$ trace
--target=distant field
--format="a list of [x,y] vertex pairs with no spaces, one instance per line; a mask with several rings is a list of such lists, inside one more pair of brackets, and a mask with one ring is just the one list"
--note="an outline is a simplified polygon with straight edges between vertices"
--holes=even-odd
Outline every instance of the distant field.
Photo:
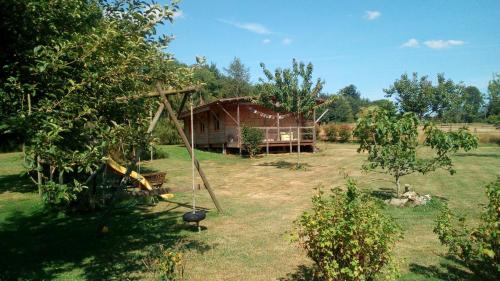
[[[436,126],[443,130],[448,131],[452,131],[457,130],[464,127],[468,128],[472,133],[478,137],[480,143],[500,144],[500,127],[496,127],[495,125],[483,123],[449,123],[445,124],[443,123]],[[320,138],[325,141],[326,139],[325,133],[323,129],[324,125],[320,127]],[[353,128],[355,127],[355,123],[344,123]],[[423,139],[423,137],[420,138]]]
[[[20,153],[0,154],[0,273],[0,279],[117,280],[150,280],[151,276],[145,270],[142,259],[152,244],[161,243],[169,246],[183,241],[183,253],[186,261],[185,280],[302,280],[311,264],[305,253],[287,239],[297,215],[309,208],[311,196],[316,192],[314,188],[321,186],[326,190],[335,186],[343,186],[346,173],[358,180],[360,186],[366,193],[392,187],[389,177],[382,174],[361,174],[360,167],[365,155],[356,153],[356,145],[319,143],[320,153],[304,153],[302,158],[308,167],[306,171],[292,171],[287,167],[297,159],[295,154],[273,154],[255,159],[243,159],[238,156],[196,151],[201,163],[224,209],[225,214],[217,214],[206,190],[197,191],[197,204],[210,210],[208,217],[202,224],[207,229],[200,233],[192,232],[181,223],[181,216],[188,208],[191,201],[190,159],[184,148],[177,146],[161,146],[170,157],[143,163],[148,169],[167,171],[168,185],[175,191],[176,197],[170,202],[161,202],[154,206],[127,207],[117,210],[109,223],[110,231],[105,237],[97,238],[94,233],[98,218],[96,214],[65,215],[44,212],[29,182],[17,176],[22,169]],[[414,175],[403,178],[403,183],[409,183],[420,193],[432,195],[436,200],[427,206],[411,208],[386,207],[386,211],[402,225],[405,231],[404,239],[397,245],[395,254],[401,262],[402,280],[451,280],[471,277],[459,265],[446,258],[446,251],[432,231],[439,206],[444,202],[476,222],[486,198],[482,187],[500,174],[500,147],[496,145],[484,145],[471,153],[461,153],[454,156],[457,174],[453,176],[441,171],[426,176]]]

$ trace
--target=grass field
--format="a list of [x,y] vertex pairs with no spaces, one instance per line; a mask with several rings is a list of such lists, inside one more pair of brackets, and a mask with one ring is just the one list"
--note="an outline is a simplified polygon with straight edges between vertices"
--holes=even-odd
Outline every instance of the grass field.
[[[243,159],[237,156],[198,151],[199,159],[224,209],[224,214],[217,214],[206,190],[197,191],[197,204],[210,210],[208,217],[202,224],[205,229],[199,234],[183,224],[181,216],[188,209],[191,202],[191,174],[189,157],[184,148],[176,146],[161,147],[170,157],[143,164],[147,168],[167,172],[167,186],[172,188],[176,196],[171,202],[161,202],[153,206],[125,206],[115,211],[109,224],[110,232],[101,238],[95,235],[100,214],[57,214],[44,211],[30,182],[18,176],[22,169],[22,155],[18,153],[0,154],[0,280],[45,280],[49,279],[68,280],[146,280],[152,276],[146,271],[142,262],[145,254],[156,244],[179,245],[185,260],[185,280],[307,280],[310,262],[303,252],[287,239],[294,219],[310,206],[310,199],[319,185],[326,189],[344,184],[344,173],[357,179],[360,187],[367,192],[374,192],[392,187],[389,176],[377,173],[361,174],[360,167],[365,156],[356,153],[356,146],[351,144],[332,144],[320,143],[320,153],[303,153],[302,161],[308,165],[306,171],[292,171],[287,167],[297,159],[295,155],[275,154],[255,159]],[[401,264],[402,280],[450,280],[472,278],[459,265],[446,257],[446,249],[442,247],[432,231],[440,202],[446,201],[452,209],[457,210],[476,220],[486,199],[482,187],[500,174],[500,146],[483,146],[470,153],[463,153],[453,156],[458,174],[453,176],[441,171],[426,176],[414,175],[403,178],[402,183],[410,183],[416,191],[440,199],[426,206],[411,208],[386,207],[386,211],[396,218],[405,230],[404,238],[396,247],[396,255]]]

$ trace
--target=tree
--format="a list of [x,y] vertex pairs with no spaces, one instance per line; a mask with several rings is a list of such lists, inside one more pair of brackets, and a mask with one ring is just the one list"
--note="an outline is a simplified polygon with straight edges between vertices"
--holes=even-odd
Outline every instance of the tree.
[[312,199],[312,210],[303,213],[295,223],[297,227],[298,240],[301,246],[307,251],[307,255],[316,263],[315,274],[323,280],[369,280],[392,279],[397,277],[397,270],[392,251],[396,243],[401,237],[401,229],[394,220],[382,211],[377,203],[369,196],[358,191],[354,181],[350,178],[347,183],[347,192],[333,188],[331,196],[326,196],[320,191]]
[[78,199],[84,199],[111,190],[102,186],[101,192],[87,186],[86,179],[101,166],[103,157],[114,155],[124,162],[133,160],[140,149],[151,145],[152,139],[146,132],[149,121],[149,112],[153,109],[154,101],[128,98],[150,91],[158,80],[172,87],[180,87],[191,82],[191,70],[187,68],[171,68],[168,62],[169,56],[161,50],[168,45],[170,38],[156,35],[155,27],[165,20],[172,20],[176,6],[163,6],[142,1],[91,1],[69,0],[43,1],[31,0],[27,1],[15,1],[4,10],[2,28],[12,40],[1,46],[6,50],[1,63],[6,72],[2,72],[0,87],[0,107],[3,115],[0,128],[9,131],[23,132],[29,171],[41,171],[39,158],[50,171],[43,174],[41,190],[50,193],[46,198],[64,198],[65,204]]
[[383,89],[387,97],[395,97],[396,104],[399,108],[400,112],[413,112],[420,118],[422,118],[428,114],[431,109],[431,107],[433,96],[433,90],[432,83],[428,80],[426,75],[418,79],[418,73],[413,73],[412,79],[409,78],[407,74],[403,74],[400,79],[395,81],[388,89]]
[[473,86],[469,86],[464,89],[463,104],[463,112],[464,116],[463,117],[464,121],[470,123],[479,120],[481,117],[481,109],[484,104],[483,96],[477,87]]
[[379,99],[381,100],[376,100],[371,102],[371,105],[373,105],[385,110],[386,111],[391,114],[396,114],[397,109],[395,104],[391,100],[385,99]]
[[368,151],[368,162],[362,166],[364,170],[374,170],[378,168],[393,176],[395,181],[397,197],[400,197],[400,180],[403,176],[417,172],[425,174],[440,168],[448,170],[451,175],[455,173],[450,155],[462,149],[468,151],[477,147],[478,139],[464,128],[450,132],[443,132],[430,122],[424,123],[424,132],[425,138],[423,145],[429,147],[432,152],[423,156],[417,154],[419,146],[418,137],[418,128],[421,123],[416,113],[405,113],[401,116],[394,116],[379,108],[373,108],[358,120],[354,134],[360,141],[358,152]]
[[329,109],[324,119],[328,121],[345,122],[353,122],[354,120],[354,116],[350,102],[344,97],[340,96],[335,103],[333,103],[328,107]]
[[222,92],[223,97],[234,97],[247,96],[251,95],[252,88],[249,82],[250,78],[249,69],[243,64],[239,58],[235,57],[230,64],[228,68],[223,68],[227,75],[227,78],[224,84]]
[[369,100],[361,98],[361,93],[357,90],[356,86],[351,84],[351,85],[345,87],[340,90],[338,94],[342,97],[349,103],[353,117],[357,117],[358,113],[360,112],[361,108],[366,106],[369,104]]
[[490,116],[496,116],[500,115],[500,74],[493,74],[493,79],[489,81],[488,88],[488,100],[489,100],[487,108],[487,115]]
[[474,227],[466,225],[465,217],[453,214],[446,204],[443,208],[437,219],[437,224],[433,231],[438,235],[440,242],[449,248],[449,253],[461,260],[482,280],[499,280],[500,276],[500,242],[499,238],[500,232],[500,176],[496,180],[486,186],[486,192],[489,202],[482,214],[480,224]]
[[260,152],[261,148],[260,146],[264,138],[264,134],[263,133],[260,129],[251,127],[243,126],[241,130],[242,139],[242,143],[245,147],[247,151],[249,154],[250,158],[252,158]]
[[302,62],[299,63],[293,58],[292,68],[276,69],[274,74],[265,67],[264,62],[260,64],[268,81],[261,80],[260,93],[258,101],[267,108],[271,108],[278,112],[285,113],[292,113],[296,119],[298,142],[297,141],[298,154],[297,167],[300,167],[300,128],[303,117],[307,117],[312,112],[316,105],[318,95],[323,87],[324,82],[318,78],[314,83],[312,77],[313,67],[312,62],[306,65]]

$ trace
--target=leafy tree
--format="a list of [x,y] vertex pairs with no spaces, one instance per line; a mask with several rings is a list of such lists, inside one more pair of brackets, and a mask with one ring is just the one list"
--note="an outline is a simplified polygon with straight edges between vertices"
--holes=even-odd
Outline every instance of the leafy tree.
[[463,109],[464,115],[463,117],[464,121],[470,123],[479,120],[481,117],[481,109],[484,103],[483,96],[477,87],[473,86],[469,86],[464,89],[463,104]]
[[497,177],[496,181],[491,183],[486,186],[486,192],[489,202],[481,217],[481,222],[478,226],[472,227],[466,225],[465,217],[452,214],[448,207],[444,205],[443,209],[437,219],[437,224],[434,231],[438,236],[442,244],[448,246],[450,254],[455,256],[462,260],[467,266],[483,280],[499,280],[500,276],[500,242],[499,238],[500,232],[500,177]]
[[263,132],[259,129],[251,127],[243,126],[241,130],[242,140],[242,144],[244,145],[250,156],[252,158],[260,152],[260,146],[264,138],[264,136]]
[[379,99],[381,100],[376,100],[372,102],[370,104],[378,107],[386,111],[391,114],[396,114],[397,109],[395,104],[391,100],[385,99]]
[[345,87],[340,90],[338,94],[342,97],[345,98],[351,107],[351,110],[353,117],[356,117],[360,111],[362,107],[364,107],[368,105],[370,100],[361,98],[361,93],[357,90],[356,86],[351,84],[351,85]]
[[351,104],[350,103],[346,97],[340,96],[335,103],[330,104],[329,109],[328,113],[327,111],[327,116],[325,116],[325,120],[329,121],[346,122],[353,122],[354,120],[354,116]]
[[450,132],[444,132],[440,130],[430,122],[424,123],[424,132],[425,138],[423,145],[429,147],[432,152],[431,156],[424,157],[417,154],[419,146],[418,137],[418,128],[421,122],[415,113],[406,113],[401,116],[394,116],[379,108],[369,109],[366,115],[358,119],[357,125],[354,134],[360,142],[359,152],[368,151],[368,162],[362,166],[366,170],[373,170],[378,168],[393,176],[395,181],[397,197],[400,197],[400,180],[403,176],[417,172],[424,174],[442,168],[453,174],[455,173],[450,155],[462,149],[468,151],[477,147],[477,138],[470,133],[464,128]]
[[96,189],[85,186],[86,178],[101,165],[103,156],[118,155],[124,161],[133,159],[139,149],[150,146],[152,139],[145,133],[149,122],[149,111],[153,109],[154,101],[129,98],[150,91],[156,81],[161,81],[172,87],[179,87],[191,82],[191,70],[187,68],[172,68],[168,61],[170,57],[162,49],[168,45],[169,38],[156,36],[155,27],[165,20],[172,20],[176,6],[163,6],[142,1],[97,1],[63,0],[47,1],[32,0],[28,1],[15,1],[5,7],[2,28],[8,38],[14,38],[1,47],[8,51],[3,54],[1,64],[6,71],[2,73],[0,87],[0,105],[2,117],[0,129],[12,132],[21,132],[25,143],[29,170],[37,170],[37,157],[51,170],[44,174],[42,189],[62,194],[45,198],[88,198],[90,193],[96,194]]
[[383,89],[387,97],[395,97],[396,104],[401,112],[413,112],[420,118],[422,118],[428,114],[431,109],[431,107],[433,96],[433,90],[432,83],[428,80],[426,76],[419,78],[417,73],[413,73],[411,80],[407,74],[403,74],[400,79],[395,81],[388,89]]
[[317,275],[323,280],[374,280],[387,279],[391,280],[397,276],[397,269],[392,252],[396,243],[401,237],[400,227],[380,209],[379,205],[370,197],[359,192],[354,181],[349,179],[347,183],[347,192],[333,188],[331,196],[325,196],[321,191],[312,198],[312,210],[302,214],[296,222],[299,243],[306,250],[309,257],[314,261],[316,266],[315,270]]
[[489,81],[488,88],[488,100],[489,100],[487,108],[487,112],[488,116],[496,116],[500,115],[500,74],[494,74],[493,79]]
[[297,146],[298,148],[298,156],[297,167],[300,166],[300,128],[303,117],[308,117],[316,106],[317,98],[323,86],[324,82],[318,78],[314,83],[312,77],[313,65],[310,63],[306,65],[302,62],[299,63],[294,59],[292,63],[292,68],[276,69],[274,74],[266,68],[263,63],[260,64],[268,81],[261,80],[260,93],[257,101],[268,108],[271,108],[278,112],[285,113],[292,113],[296,119],[298,140]]
[[250,78],[249,69],[242,63],[240,59],[235,57],[230,64],[228,68],[223,68],[227,75],[227,78],[224,84],[222,92],[223,97],[232,97],[249,96],[252,92],[252,88],[250,84]]

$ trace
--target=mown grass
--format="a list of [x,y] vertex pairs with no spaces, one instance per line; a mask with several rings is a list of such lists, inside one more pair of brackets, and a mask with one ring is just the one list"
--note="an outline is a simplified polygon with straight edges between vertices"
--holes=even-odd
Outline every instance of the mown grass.
[[[335,186],[344,186],[344,174],[357,178],[360,188],[369,193],[392,188],[393,184],[388,176],[376,173],[362,174],[360,167],[365,156],[357,153],[355,145],[320,143],[320,153],[303,153],[302,160],[308,169],[295,171],[289,169],[287,163],[295,163],[296,155],[275,154],[254,159],[203,151],[195,151],[224,209],[224,214],[217,214],[208,194],[203,189],[196,192],[197,205],[211,210],[202,225],[207,228],[199,234],[183,224],[180,217],[191,205],[191,164],[186,149],[178,146],[162,146],[161,150],[168,154],[167,158],[142,163],[146,169],[167,171],[167,186],[172,188],[176,196],[171,202],[161,202],[154,206],[137,205],[115,211],[108,224],[111,232],[104,236],[96,236],[96,228],[100,220],[100,214],[63,214],[44,211],[30,181],[17,175],[23,170],[21,154],[0,154],[0,262],[0,279],[14,279],[107,280],[111,279],[142,280],[151,278],[141,261],[148,252],[148,247],[160,243],[170,247],[182,241],[182,249],[186,262],[185,280],[308,280],[311,262],[299,248],[287,239],[297,215],[309,208],[311,197],[319,185],[325,190]],[[440,204],[447,203],[453,209],[466,214],[475,222],[486,200],[482,186],[500,174],[500,148],[496,146],[481,146],[478,150],[453,156],[458,174],[452,176],[442,171],[424,176],[412,175],[403,179],[403,183],[409,183],[418,192],[431,194],[436,200],[428,206],[409,208],[385,207],[386,211],[402,225],[405,231],[404,239],[398,243],[395,254],[400,262],[402,274],[401,280],[453,280],[472,277],[458,263],[446,257],[446,249],[442,247],[432,231]]]

